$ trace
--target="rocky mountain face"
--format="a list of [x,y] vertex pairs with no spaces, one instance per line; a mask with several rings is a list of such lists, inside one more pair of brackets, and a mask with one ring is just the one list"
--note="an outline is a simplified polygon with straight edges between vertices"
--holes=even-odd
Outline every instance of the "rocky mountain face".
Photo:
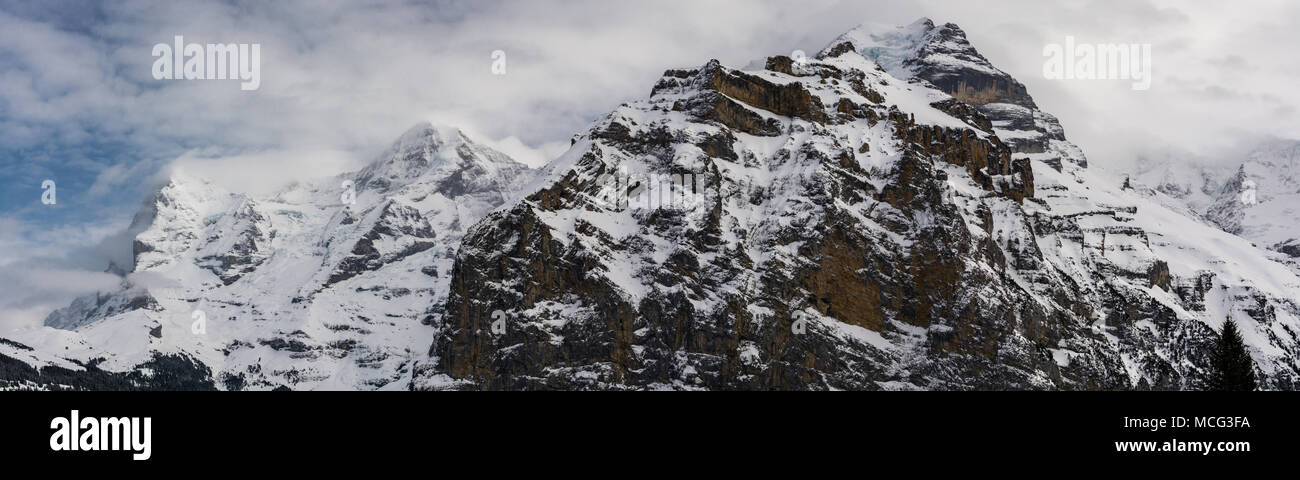
[[508,200],[533,171],[500,153],[472,142],[457,130],[421,124],[404,134],[389,150],[359,172],[316,182],[295,184],[268,198],[250,198],[178,173],[148,201],[137,219],[133,267],[118,290],[82,298],[48,316],[46,329],[17,333],[0,346],[0,355],[14,366],[13,374],[0,376],[14,388],[408,389],[413,366],[426,355],[433,333],[430,314],[444,302],[454,253],[466,229],[485,214]]
[[929,19],[924,18],[904,27],[873,24],[864,24],[840,36],[822,54],[834,54],[853,49],[876,63],[894,77],[925,85],[951,95],[956,100],[976,108],[992,122],[998,137],[1015,151],[1060,170],[1063,160],[1086,168],[1088,162],[1082,151],[1066,140],[1063,129],[1055,117],[1039,109],[1023,84],[994,66],[971,45],[961,27],[950,23],[938,27]]
[[[1300,378],[1300,276],[1272,253],[1222,229],[1165,192],[1094,168],[1020,83],[979,54],[958,26],[922,20],[905,27],[863,25],[835,39],[813,59],[769,58],[762,69],[740,70],[717,63],[665,72],[644,99],[624,104],[578,135],[569,151],[536,173],[447,129],[423,125],[409,131],[374,163],[353,175],[295,186],[270,198],[251,198],[178,177],[148,204],[135,245],[136,264],[120,291],[87,297],[49,316],[48,328],[0,341],[0,377],[14,385],[107,388],[628,389],[1200,389],[1219,327],[1230,316],[1241,326],[1264,388],[1295,389]],[[206,333],[193,333],[194,311],[206,314]]]
[[[1230,316],[1245,324],[1265,384],[1271,388],[1295,388],[1300,278],[1245,242],[1132,191],[1119,178],[1089,170],[1081,151],[1067,141],[1057,120],[1038,109],[1022,85],[978,55],[958,27],[923,21],[901,28],[860,27],[840,37],[812,61],[772,56],[761,71],[739,71],[712,61],[697,69],[667,71],[646,100],[623,105],[575,139],[572,150],[548,166],[542,185],[515,205],[496,211],[469,231],[457,256],[443,322],[438,327],[428,366],[416,373],[416,388],[521,389],[564,388],[621,389],[1199,389],[1216,328]],[[633,200],[609,202],[610,184]],[[662,197],[642,202],[646,189]],[[690,175],[690,189],[673,180]]]

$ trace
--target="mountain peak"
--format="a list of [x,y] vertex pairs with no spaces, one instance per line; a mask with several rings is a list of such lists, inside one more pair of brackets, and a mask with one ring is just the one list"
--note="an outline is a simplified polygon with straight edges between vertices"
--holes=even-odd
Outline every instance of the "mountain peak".
[[904,68],[907,61],[915,58],[918,50],[928,39],[928,35],[935,28],[932,19],[923,17],[905,26],[872,22],[862,23],[838,37],[823,50],[821,54],[827,54],[841,44],[846,43],[853,45],[853,50],[874,61],[894,76],[906,79],[913,75]]
[[428,171],[436,165],[445,161],[461,145],[469,142],[460,130],[450,126],[438,126],[426,121],[417,123],[396,139],[389,148],[379,155],[373,162],[358,173],[356,185],[360,189],[374,189],[382,191],[401,187]]
[[1023,84],[1010,75],[991,64],[968,40],[964,31],[957,24],[949,23],[938,26],[928,18],[922,18],[905,26],[865,23],[836,38],[817,58],[834,57],[849,51],[857,52],[896,78],[939,90],[977,109],[991,121],[997,133],[1021,156],[1027,156],[1060,170],[1065,163],[1086,167],[1088,162],[1082,151],[1065,140],[1063,129],[1055,117],[1039,109]]
[[429,121],[421,121],[408,128],[393,144],[393,148],[397,148],[402,145],[413,144],[443,144],[469,140],[460,128],[444,124],[435,124]]
[[409,128],[402,134],[398,138],[393,144],[400,144],[404,143],[417,142],[428,138],[437,137],[437,130],[431,122],[425,121],[420,121]]

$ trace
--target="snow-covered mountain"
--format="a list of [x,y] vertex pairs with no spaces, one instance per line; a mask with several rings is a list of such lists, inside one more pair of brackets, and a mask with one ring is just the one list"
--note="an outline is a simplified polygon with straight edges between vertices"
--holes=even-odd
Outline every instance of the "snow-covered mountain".
[[1152,196],[1168,203],[1185,205],[1192,215],[1201,217],[1228,232],[1243,237],[1259,246],[1276,252],[1274,258],[1300,272],[1300,213],[1300,141],[1272,139],[1260,143],[1240,156],[1227,162],[1196,158],[1163,158],[1149,159],[1140,165],[1132,180],[1135,187],[1153,189],[1161,194]]
[[[863,25],[837,38],[812,60],[770,57],[761,68],[740,71],[712,60],[697,68],[667,71],[644,99],[624,104],[575,137],[571,150],[536,173],[451,131],[422,125],[403,136],[388,153],[357,174],[296,186],[270,198],[249,198],[180,176],[147,206],[136,241],[136,265],[120,291],[84,298],[50,316],[48,327],[0,341],[0,377],[26,385],[61,383],[93,387],[532,389],[1200,389],[1216,331],[1229,316],[1238,322],[1266,388],[1300,388],[1300,276],[1273,252],[1223,230],[1167,190],[1093,168],[1054,117],[1038,108],[1025,86],[981,57],[958,26],[921,20],[905,27]],[[341,201],[341,183],[350,179],[357,190],[354,206]],[[192,311],[206,312],[206,334],[191,332]]]
[[1207,215],[1211,220],[1231,233],[1237,234],[1260,245],[1294,257],[1300,257],[1300,231],[1296,230],[1300,222],[1300,141],[1273,140],[1261,144],[1247,154],[1244,160],[1223,185]]
[[[1079,148],[1067,141],[1057,120],[1037,107],[1022,85],[978,54],[959,27],[922,20],[906,27],[862,26],[838,38],[809,62],[771,56],[762,70],[740,71],[712,61],[696,69],[667,71],[647,99],[623,105],[578,137],[571,151],[547,167],[541,189],[471,228],[457,257],[451,289],[429,366],[416,374],[416,388],[1059,389],[1198,388],[1207,364],[1207,347],[1229,315],[1242,324],[1267,388],[1295,388],[1300,327],[1300,278],[1250,243],[1128,188],[1121,177],[1090,169]],[[687,205],[608,202],[609,179],[627,173],[629,191],[674,175],[694,175],[694,192],[705,199]]]
[[[454,253],[465,230],[490,210],[508,201],[533,171],[498,152],[474,143],[457,130],[422,124],[410,129],[386,152],[358,173],[292,186],[268,198],[251,198],[178,173],[158,191],[138,215],[134,267],[119,290],[82,298],[48,316],[45,328],[12,335],[0,354],[29,359],[34,367],[53,365],[126,388],[245,388],[406,389],[413,366],[430,346],[437,307],[444,302]],[[143,372],[128,380],[111,372]],[[155,367],[159,361],[177,365],[176,371]],[[56,378],[45,383],[84,384]],[[28,375],[29,385],[43,382]]]

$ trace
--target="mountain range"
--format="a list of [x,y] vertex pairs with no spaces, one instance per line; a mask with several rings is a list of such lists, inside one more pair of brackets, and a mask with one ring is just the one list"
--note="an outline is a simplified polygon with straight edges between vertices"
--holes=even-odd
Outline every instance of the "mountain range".
[[[540,169],[531,169],[449,127],[419,124],[401,136],[390,149],[358,172],[298,183],[265,198],[230,192],[179,172],[144,204],[132,225],[134,260],[118,289],[84,297],[50,314],[42,328],[0,338],[0,386],[17,389],[801,389],[834,390],[1059,389],[1063,390],[1202,389],[1218,330],[1229,317],[1238,323],[1264,389],[1300,388],[1300,280],[1295,223],[1297,146],[1280,141],[1249,155],[1235,174],[1195,174],[1157,166],[1131,177],[1092,167],[1054,116],[1040,109],[1021,82],[994,66],[971,45],[961,27],[922,19],[905,27],[865,24],[841,35],[813,58],[768,57],[761,68],[736,69],[711,60],[696,68],[667,70],[642,99],[625,103],[574,136],[570,150]],[[1240,201],[1249,185],[1259,194],[1257,203]]]

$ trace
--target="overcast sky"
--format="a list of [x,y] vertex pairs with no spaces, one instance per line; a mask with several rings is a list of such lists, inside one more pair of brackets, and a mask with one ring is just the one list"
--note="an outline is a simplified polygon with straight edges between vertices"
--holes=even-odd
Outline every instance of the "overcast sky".
[[[418,120],[456,125],[524,161],[537,164],[562,151],[571,136],[620,103],[644,97],[664,69],[699,66],[714,57],[733,67],[797,49],[813,52],[862,21],[907,24],[923,16],[960,25],[983,55],[1024,83],[1042,108],[1059,116],[1068,136],[1083,147],[1096,166],[1128,169],[1138,155],[1154,152],[1227,158],[1262,135],[1299,136],[1300,74],[1300,1],[933,1],[899,2],[812,0],[555,1],[311,2],[108,2],[0,0],[0,285],[0,331],[39,324],[45,313],[76,295],[115,285],[114,276],[86,271],[104,260],[104,245],[122,245],[120,235],[147,191],[172,165],[244,190],[266,191],[304,171],[327,175],[355,168]],[[241,92],[237,81],[160,81],[151,77],[152,47],[179,35],[198,43],[256,43],[261,45],[261,89]],[[1043,77],[1043,45],[1063,42],[1067,34],[1082,43],[1151,43],[1154,81],[1148,91],[1134,91],[1126,81],[1049,80]],[[40,204],[43,179],[57,180],[58,205]],[[491,53],[506,51],[506,75],[493,75]]]

